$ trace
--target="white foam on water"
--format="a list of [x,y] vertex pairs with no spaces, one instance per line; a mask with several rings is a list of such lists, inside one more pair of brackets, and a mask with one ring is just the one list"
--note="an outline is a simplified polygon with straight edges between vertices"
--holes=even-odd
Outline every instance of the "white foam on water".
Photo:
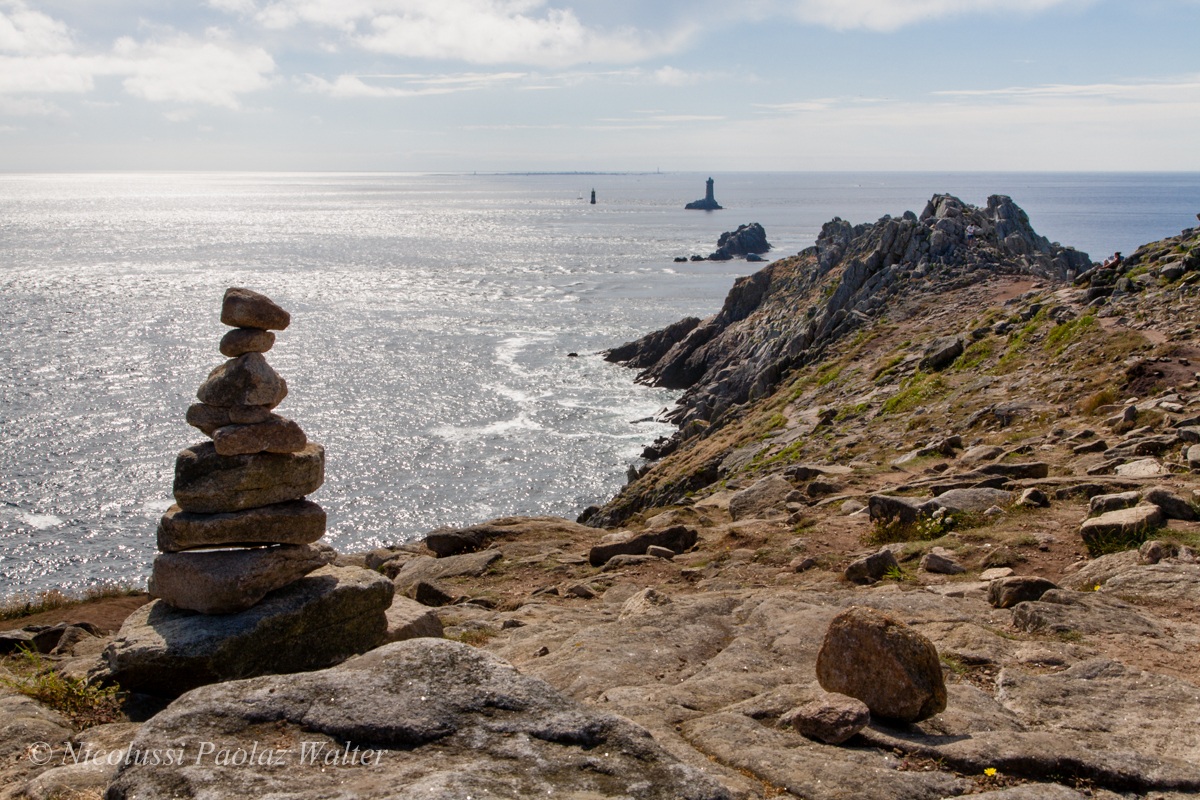
[[22,522],[38,530],[47,530],[64,524],[64,520],[57,516],[50,514],[35,514],[23,513],[18,516]]

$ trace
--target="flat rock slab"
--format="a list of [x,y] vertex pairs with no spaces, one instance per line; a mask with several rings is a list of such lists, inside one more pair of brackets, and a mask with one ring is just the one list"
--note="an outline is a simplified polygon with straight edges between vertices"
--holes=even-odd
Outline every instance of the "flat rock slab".
[[865,727],[870,722],[870,712],[867,706],[859,700],[845,695],[824,693],[820,697],[803,704],[788,712],[780,718],[780,723],[808,737],[831,744],[839,744],[849,739]]
[[1132,540],[1162,526],[1166,520],[1159,506],[1142,504],[1134,507],[1110,511],[1084,521],[1080,529],[1080,535],[1086,545],[1112,538]]
[[333,561],[337,554],[330,547],[312,545],[280,545],[262,548],[164,553],[156,557],[148,584],[149,593],[176,608],[208,614],[228,614],[248,609],[268,594]]
[[498,548],[483,551],[440,558],[420,557],[412,559],[405,563],[394,579],[396,588],[399,593],[404,593],[411,587],[422,582],[431,582],[458,577],[479,577],[494,563],[502,558],[502,553]]
[[252,352],[229,360],[212,370],[197,392],[197,397],[202,403],[217,406],[266,406],[274,408],[288,395],[286,381],[274,371],[260,353]]
[[1168,470],[1161,462],[1154,458],[1146,458],[1115,466],[1114,472],[1119,476],[1134,478],[1141,478],[1152,477],[1167,474]]
[[159,522],[157,537],[158,550],[164,553],[178,552],[196,548],[274,544],[306,545],[318,541],[326,531],[327,517],[325,512],[316,502],[296,500],[227,513],[203,514],[184,511],[176,505],[171,506]]
[[254,424],[235,424],[216,429],[211,436],[218,455],[229,456],[264,452],[275,453],[292,453],[301,451],[307,443],[306,435],[299,425],[291,420],[273,414],[266,421]]
[[1200,768],[1193,758],[1200,744],[1195,726],[1178,724],[1200,713],[1200,699],[1193,684],[1097,658],[1048,675],[1006,667],[997,678],[996,699],[975,690],[972,697],[961,689],[952,700],[953,715],[948,713],[928,722],[894,728],[873,723],[859,735],[871,745],[936,760],[952,769],[973,775],[993,767],[1003,774],[1058,780],[1076,775],[1100,786],[1140,793],[1153,790],[1193,792],[1200,788]]
[[[732,800],[729,792],[705,774],[676,760],[640,727],[623,718],[595,711],[567,698],[542,681],[525,676],[499,657],[459,643],[430,638],[391,644],[328,670],[299,675],[259,678],[204,687],[183,697],[145,724],[131,745],[141,752],[185,747],[183,765],[131,765],[124,767],[108,790],[110,800],[211,796],[309,799],[418,797],[433,800],[461,800],[466,797],[673,800]],[[275,757],[263,764],[234,768],[214,767],[212,753],[196,763],[201,741],[219,742],[229,750],[273,748]]]
[[290,323],[290,315],[273,301],[263,294],[242,287],[230,287],[224,294],[220,319],[222,323],[233,327],[256,328],[268,330],[282,330],[287,328]]
[[104,653],[110,677],[127,690],[171,697],[205,684],[266,674],[292,673],[327,667],[382,644],[387,630],[386,610],[393,600],[393,583],[380,574],[357,568],[324,567],[271,594],[248,611],[225,615],[207,615],[176,609],[158,600],[146,605],[131,614]]
[[323,484],[325,454],[322,446],[311,442],[298,452],[290,454],[261,453],[235,456],[223,456],[218,454],[212,442],[206,442],[181,451],[176,460],[174,490],[176,502],[185,511],[200,513],[216,513],[233,512],[302,498],[318,489]]
[[981,513],[994,506],[1006,507],[1013,502],[1013,493],[1002,490],[989,488],[963,488],[948,491],[935,497],[933,501],[950,512],[975,513]]
[[732,496],[729,503],[729,512],[734,521],[753,518],[758,519],[787,514],[786,506],[787,498],[796,488],[786,479],[776,474],[759,480],[746,489],[739,491]]
[[794,732],[769,728],[741,714],[718,713],[687,722],[682,725],[685,738],[697,748],[723,764],[756,775],[773,786],[784,788],[793,796],[810,800],[844,800],[848,798],[869,798],[873,800],[938,800],[963,794],[975,785],[967,780],[942,772],[900,771],[869,749],[841,747],[811,741]]
[[664,529],[647,531],[618,541],[601,544],[592,547],[589,552],[589,563],[593,566],[602,566],[615,556],[622,555],[638,556],[645,555],[651,546],[665,547],[677,554],[685,552],[696,544],[698,536],[695,530],[684,526],[673,526]]
[[269,406],[217,406],[200,403],[190,405],[186,413],[186,420],[188,424],[201,430],[205,435],[212,436],[217,429],[234,424],[253,424],[266,421],[273,415]]
[[425,545],[439,557],[443,557],[483,549],[494,539],[508,540],[528,538],[537,541],[546,541],[558,537],[572,537],[595,536],[596,529],[557,517],[502,517],[487,522],[459,529],[445,528],[429,532],[424,541]]

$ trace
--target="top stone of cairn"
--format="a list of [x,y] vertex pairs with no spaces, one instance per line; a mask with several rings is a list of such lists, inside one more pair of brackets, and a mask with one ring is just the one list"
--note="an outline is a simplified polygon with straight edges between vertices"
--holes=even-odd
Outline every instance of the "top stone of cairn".
[[223,301],[220,319],[222,323],[237,328],[254,328],[268,330],[285,330],[290,323],[290,315],[268,297],[248,289],[233,287],[226,290]]

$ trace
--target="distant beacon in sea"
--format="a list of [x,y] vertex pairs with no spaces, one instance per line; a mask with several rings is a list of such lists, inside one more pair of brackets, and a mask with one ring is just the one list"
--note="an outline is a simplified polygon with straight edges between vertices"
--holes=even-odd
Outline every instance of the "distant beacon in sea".
[[723,208],[715,201],[714,194],[714,181],[710,176],[706,182],[706,194],[704,198],[687,204],[684,209],[705,210],[719,210]]

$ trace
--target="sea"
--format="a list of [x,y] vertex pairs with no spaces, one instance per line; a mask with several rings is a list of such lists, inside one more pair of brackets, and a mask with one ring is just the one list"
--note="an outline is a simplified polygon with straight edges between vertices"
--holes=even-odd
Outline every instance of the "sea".
[[655,420],[676,394],[635,383],[633,371],[603,361],[600,352],[689,315],[714,314],[735,279],[761,266],[743,261],[675,263],[676,257],[711,253],[720,234],[750,221],[764,225],[776,259],[812,246],[822,224],[835,216],[857,223],[920,209],[937,192],[981,206],[990,194],[1007,194],[1028,212],[1036,231],[1099,259],[1198,224],[1200,174],[722,173],[712,175],[721,212],[686,211],[683,204],[703,196],[706,173],[285,174],[271,173],[3,174],[0,183],[0,596],[144,583],[154,557],[156,522],[170,504],[175,454],[204,438],[183,419],[199,385],[219,363],[220,305],[225,287],[244,286],[268,295],[293,314],[267,358],[291,389],[279,410],[326,448],[326,481],[313,498],[329,512],[327,542],[343,552],[413,541],[439,526],[462,526],[506,515],[575,515],[619,491],[644,446],[673,429]]

